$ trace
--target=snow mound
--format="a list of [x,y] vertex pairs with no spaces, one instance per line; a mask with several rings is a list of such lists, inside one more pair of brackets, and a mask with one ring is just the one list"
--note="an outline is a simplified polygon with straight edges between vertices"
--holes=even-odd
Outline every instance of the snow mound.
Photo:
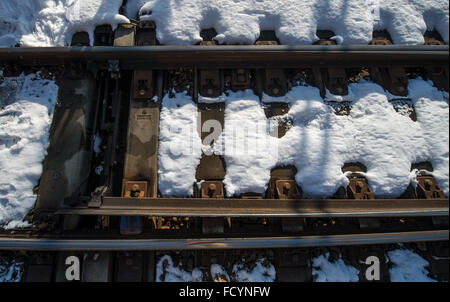
[[325,255],[321,255],[317,257],[312,259],[312,264],[313,268],[312,273],[315,278],[315,282],[356,282],[360,281],[358,276],[359,272],[355,267],[348,265],[347,266],[341,258],[333,262],[329,261],[330,254],[326,253]]
[[405,249],[396,249],[398,250],[391,251],[387,253],[388,258],[392,265],[389,271],[390,275],[391,282],[436,282],[436,280],[429,278],[428,275],[429,274],[426,268],[430,263],[417,254],[409,250]]
[[58,88],[54,81],[42,79],[39,74],[23,75],[15,78],[4,78],[2,83],[0,74],[0,208],[0,225],[7,224],[7,229],[25,225],[22,221],[23,217],[34,205],[36,197],[33,193],[33,188],[38,184],[42,171],[42,165],[49,142],[48,137],[53,111],[57,100]]
[[154,20],[157,25],[157,37],[162,44],[194,44],[202,40],[200,33],[201,29],[214,28],[218,33],[215,39],[221,43],[232,44],[253,44],[262,30],[274,30],[282,44],[311,44],[319,39],[316,35],[316,30],[332,30],[335,34],[334,39],[340,44],[369,44],[373,30],[388,29],[395,44],[424,44],[423,34],[427,30],[437,29],[448,43],[449,9],[448,1],[434,0],[390,0],[386,1],[370,0],[337,0],[333,1],[323,0],[290,1],[278,0],[185,0],[181,1],[177,0],[129,0],[126,7],[127,17],[136,18],[139,14],[141,20]]
[[[93,33],[96,26],[106,24],[110,24],[114,30],[119,23],[129,23],[129,19],[119,14],[119,9],[122,4],[122,0],[95,1],[87,0],[49,0],[45,1],[37,0],[22,1],[10,0],[2,0],[0,3],[0,46],[13,46],[18,43],[23,46],[37,47],[48,46],[61,46],[70,45],[73,34],[80,31],[85,31],[89,33],[91,44],[93,43]],[[2,24],[6,24],[4,30]]]
[[236,264],[233,267],[232,273],[233,273],[236,282],[274,282],[276,278],[276,271],[274,266],[264,258],[261,258],[255,261],[255,266],[251,269],[247,267],[242,263]]
[[1,0],[0,5],[0,46],[13,46],[18,43],[24,46],[61,46],[70,44],[72,35],[79,30],[89,32],[92,44],[94,27],[98,25],[109,24],[114,28],[121,23],[130,23],[129,19],[154,20],[157,25],[157,37],[162,44],[194,44],[202,40],[200,30],[214,27],[218,34],[215,38],[221,43],[232,44],[253,44],[259,36],[261,30],[274,30],[282,44],[311,44],[318,40],[316,30],[331,30],[336,34],[333,38],[339,44],[369,44],[373,30],[388,30],[395,44],[424,44],[424,31],[436,29],[448,44],[449,38],[449,2],[440,0],[389,0],[385,1],[373,0],[312,0],[296,1],[272,0],[128,0],[124,8],[126,17],[119,13],[123,0],[31,0],[27,1],[11,0]]
[[163,98],[160,119],[159,152],[159,189],[163,196],[191,196],[193,193],[193,186],[196,181],[195,177],[197,166],[199,165],[202,153],[202,142],[197,130],[197,118],[198,114],[197,107],[193,102],[191,97],[182,93],[177,93],[173,99],[167,95]]
[[196,268],[191,272],[187,272],[181,268],[182,264],[180,262],[178,266],[174,265],[173,259],[170,256],[166,255],[161,257],[157,264],[156,269],[156,282],[201,282],[203,278],[203,274],[200,270]]

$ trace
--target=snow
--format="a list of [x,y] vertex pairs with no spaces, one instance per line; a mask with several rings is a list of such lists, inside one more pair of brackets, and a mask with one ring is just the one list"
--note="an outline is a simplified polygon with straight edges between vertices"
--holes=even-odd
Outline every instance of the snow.
[[24,269],[24,263],[22,262],[16,262],[15,260],[11,261],[5,261],[1,259],[0,260],[0,283],[5,282],[20,282],[22,279],[22,277]]
[[262,30],[274,30],[282,44],[311,44],[317,40],[316,30],[332,30],[335,34],[334,39],[340,44],[369,44],[373,30],[388,29],[395,44],[424,44],[423,34],[428,29],[437,29],[447,43],[449,35],[449,1],[433,0],[389,0],[385,1],[371,0],[337,0],[333,1],[323,0],[288,1],[280,0],[212,0],[169,0],[165,1],[151,0],[129,0],[126,7],[127,17],[135,18],[138,11],[141,20],[154,20],[157,25],[157,37],[162,44],[194,44],[201,41],[200,30],[214,27],[218,34],[215,38],[219,43],[234,44],[253,44]]
[[99,133],[96,133],[95,137],[94,138],[94,145],[93,149],[97,157],[101,152],[102,150],[101,151],[102,143],[102,139]]
[[191,97],[182,93],[177,93],[173,99],[167,95],[163,98],[160,119],[159,154],[159,189],[163,196],[191,196],[193,193],[193,186],[196,180],[195,177],[197,166],[199,165],[202,152],[202,144],[201,139],[197,131],[197,119],[198,113],[197,108],[194,104]]
[[[275,99],[289,103],[290,111],[284,116],[268,120],[258,99],[250,90],[232,93],[226,98],[225,117],[225,126],[223,132],[213,147],[203,146],[203,152],[211,151],[224,157],[227,169],[224,183],[228,197],[250,192],[264,194],[269,181],[271,169],[277,166],[296,165],[297,171],[296,179],[307,197],[328,197],[334,194],[340,186],[348,186],[348,180],[341,170],[343,164],[351,162],[360,162],[368,168],[367,173],[362,174],[367,178],[376,196],[380,198],[394,198],[401,195],[416,175],[410,171],[412,163],[431,161],[434,168],[433,174],[448,197],[449,186],[448,181],[449,112],[448,103],[443,93],[434,88],[431,83],[418,79],[410,81],[410,98],[415,105],[418,118],[416,123],[403,114],[397,113],[388,99],[388,93],[381,86],[367,81],[352,84],[348,87],[353,99],[351,103],[352,109],[349,116],[339,116],[333,113],[333,109],[324,102],[317,88],[305,86],[294,87],[285,97]],[[285,136],[279,139],[270,132],[278,120],[292,120],[293,124]]]
[[33,194],[33,188],[37,185],[42,172],[42,163],[46,154],[46,150],[49,142],[48,137],[53,111],[57,98],[58,88],[54,81],[44,79],[38,74],[23,75],[13,78],[4,78],[3,83],[0,72],[0,208],[0,225],[6,224],[7,229],[27,225],[21,221],[34,204],[37,197]]
[[230,278],[224,267],[219,264],[212,264],[210,268],[210,272],[212,279],[216,282],[222,281],[223,282],[230,282]]
[[13,46],[18,43],[23,46],[61,46],[70,45],[73,34],[80,31],[85,31],[89,33],[92,45],[93,41],[93,33],[96,26],[104,24],[111,24],[114,30],[119,23],[129,23],[129,19],[122,15],[118,14],[119,9],[122,4],[122,0],[95,1],[87,0],[48,0],[44,1],[38,0],[21,1],[11,0],[2,0],[0,3],[0,46]]
[[433,166],[434,170],[432,174],[435,178],[447,197],[449,194],[449,107],[448,98],[442,93],[432,86],[432,82],[426,82],[419,79],[409,80],[409,94],[414,103],[417,119],[421,126],[422,134],[428,146],[428,156]]
[[79,31],[87,31],[93,43],[93,32],[96,25],[109,24],[114,28],[121,23],[129,23],[133,19],[154,20],[157,25],[157,37],[162,44],[194,44],[201,41],[200,30],[214,27],[219,34],[214,38],[221,43],[232,44],[253,44],[259,36],[261,30],[274,30],[282,44],[311,44],[317,40],[316,30],[331,30],[336,34],[333,38],[340,44],[369,44],[373,30],[388,29],[395,44],[424,44],[424,31],[436,29],[447,43],[449,39],[449,2],[440,0],[336,0],[332,1],[324,0],[287,1],[283,0],[169,0],[128,0],[125,9],[125,16],[118,13],[123,0],[31,0],[27,1],[11,0],[1,0],[0,5],[0,47],[6,47],[18,44],[25,46],[62,46],[70,44],[72,35]]
[[[248,90],[229,94],[231,95],[226,99],[225,116],[225,126],[222,134],[213,147],[213,153],[223,155],[226,163],[226,174],[224,182],[228,196],[238,195],[244,193],[250,192],[259,193],[264,192],[270,178],[270,170],[277,162],[278,157],[277,150],[278,138],[269,135],[267,130],[270,126],[257,96],[252,91]],[[204,146],[205,154],[209,146]]]
[[428,276],[429,272],[425,268],[430,264],[419,255],[408,249],[400,248],[387,253],[388,258],[392,265],[389,271],[390,275],[391,282],[437,282]]
[[255,265],[252,269],[248,268],[243,263],[235,264],[232,271],[234,275],[236,282],[274,282],[276,278],[276,271],[274,266],[264,258],[259,258],[261,259],[256,260]]
[[359,276],[358,278],[359,271],[351,265],[346,265],[342,259],[341,254],[336,261],[329,261],[330,254],[326,253],[325,255],[321,255],[312,259],[312,264],[313,268],[312,273],[315,278],[315,282],[359,282]]
[[158,262],[156,268],[156,282],[201,282],[203,278],[203,274],[200,270],[196,268],[191,272],[187,272],[181,268],[182,264],[180,262],[178,266],[175,266],[173,261],[171,257],[167,255],[161,257]]
[[[211,278],[216,282],[274,282],[276,278],[276,271],[274,266],[265,258],[260,258],[254,261],[246,261],[243,259],[238,263],[234,264],[230,275],[222,265],[218,264],[211,264],[209,270]],[[202,282],[206,277],[200,268],[194,268],[189,272],[182,269],[183,265],[180,261],[176,266],[171,256],[165,255],[158,260],[156,267],[156,282]]]

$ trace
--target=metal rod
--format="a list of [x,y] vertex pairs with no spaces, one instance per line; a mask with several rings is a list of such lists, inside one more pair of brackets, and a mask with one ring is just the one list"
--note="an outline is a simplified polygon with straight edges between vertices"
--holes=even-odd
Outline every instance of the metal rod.
[[24,65],[47,65],[58,64],[66,60],[85,60],[100,63],[100,68],[107,69],[107,60],[120,60],[120,69],[163,69],[196,67],[201,68],[211,68],[212,63],[216,68],[270,68],[294,68],[302,66],[328,66],[332,65],[341,66],[391,66],[395,64],[407,64],[413,66],[419,62],[423,65],[440,65],[448,63],[449,50],[448,45],[442,46],[373,46],[365,45],[343,46],[325,46],[313,45],[291,46],[267,46],[243,45],[237,46],[152,46],[126,47],[61,47],[39,48],[0,48],[0,61],[13,62]]
[[407,242],[441,241],[449,239],[449,230],[439,230],[437,231],[401,232],[389,233],[354,234],[340,235],[310,236],[274,237],[246,238],[171,239],[149,239],[131,240],[127,239],[119,240],[104,240],[100,239],[76,240],[52,239],[22,239],[0,238],[0,250],[67,251],[122,251],[145,250],[194,250],[217,249],[237,249],[282,248],[313,247],[383,244]]
[[103,197],[103,203],[99,208],[77,207],[67,207],[59,209],[55,214],[101,215],[120,216],[124,215],[131,216],[163,216],[170,217],[175,216],[198,217],[397,217],[432,216],[449,216],[449,199],[428,200],[412,199],[385,199],[363,200],[339,199],[308,199],[290,200],[268,199],[212,199],[190,198],[144,198],[140,199],[116,197]]

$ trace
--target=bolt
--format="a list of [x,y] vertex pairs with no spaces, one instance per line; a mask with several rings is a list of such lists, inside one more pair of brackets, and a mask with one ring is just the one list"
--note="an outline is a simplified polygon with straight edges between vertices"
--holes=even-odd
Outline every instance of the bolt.
[[61,174],[59,172],[55,172],[52,177],[54,181],[55,180],[59,180],[61,178]]
[[278,95],[280,91],[279,90],[278,88],[273,88],[272,91],[273,95]]
[[146,94],[146,90],[142,89],[140,90],[139,91],[139,95],[143,96],[144,95]]
[[215,191],[217,188],[215,184],[210,184],[209,187],[210,192],[211,191]]

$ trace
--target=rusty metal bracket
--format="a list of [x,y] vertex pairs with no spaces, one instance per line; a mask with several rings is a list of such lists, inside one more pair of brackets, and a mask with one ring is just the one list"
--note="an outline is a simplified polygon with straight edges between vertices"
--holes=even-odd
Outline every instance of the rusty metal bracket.
[[[148,185],[148,181],[130,181],[124,180],[122,186],[122,196],[126,198],[143,198],[147,196]],[[123,235],[137,235],[143,232],[142,218],[138,216],[122,216],[120,222],[120,233]]]
[[418,184],[416,190],[418,199],[440,199],[445,198],[443,190],[440,188],[435,179],[433,176],[425,175],[427,176],[419,175],[417,177]]
[[[360,200],[367,199],[375,199],[374,194],[369,185],[366,178],[352,174],[349,178],[350,182],[347,188],[347,194],[348,198]],[[380,219],[369,217],[360,217],[358,219],[359,225],[361,229],[376,229],[381,227]]]
[[313,73],[315,84],[319,89],[323,98],[326,94],[326,87],[333,95],[348,95],[348,82],[347,75],[345,69],[341,68],[327,68],[329,69],[321,68],[313,68]]
[[441,35],[435,30],[433,31],[426,31],[424,35],[424,39],[425,41],[424,45],[432,46],[436,46],[445,45],[445,43],[444,43]]
[[334,35],[335,36],[334,32],[329,30],[318,30],[316,34],[318,36],[319,40],[313,43],[313,45],[337,45],[337,43],[336,41],[331,39]]
[[287,92],[287,84],[286,77],[285,73],[283,69],[264,69],[264,92],[269,95],[275,97],[284,96]]
[[347,76],[344,68],[328,68],[328,71],[327,76],[325,79],[326,83],[325,83],[328,89],[332,94],[339,95],[347,95],[348,93],[348,83]]
[[277,195],[276,196],[280,199],[300,199],[301,197],[301,193],[299,189],[295,180],[276,180],[275,182],[275,186]]
[[223,183],[220,181],[206,181],[201,184],[201,198],[224,198],[224,194]]
[[97,46],[112,46],[114,42],[114,34],[111,25],[100,25],[95,28],[94,33],[94,45]]
[[249,89],[251,86],[251,74],[249,69],[236,69],[232,71],[231,86],[232,91],[241,90]]
[[120,69],[120,64],[119,60],[108,60],[108,71],[110,72],[112,80],[113,79],[119,79],[121,78]]
[[373,33],[371,42],[368,44],[373,45],[382,45],[380,46],[392,45],[392,39],[389,33],[385,30],[383,31],[374,31]]
[[71,47],[72,46],[89,46],[90,44],[90,38],[88,33],[86,32],[76,32],[72,37]]
[[199,45],[204,46],[214,46],[218,44],[214,41],[201,41]]
[[443,90],[447,92],[449,92],[449,70],[448,66],[444,66],[446,67],[425,67],[425,70],[429,79],[431,79],[434,84],[439,90]]
[[[201,184],[201,198],[209,199],[214,198],[224,198],[224,194],[223,183],[220,181],[206,181]],[[205,234],[220,234],[224,233],[224,218],[220,217],[217,218],[214,217],[210,218],[202,218],[202,232]]]
[[134,72],[133,93],[133,97],[136,99],[151,99],[153,96],[153,71],[151,70],[135,70]]
[[397,67],[383,68],[378,68],[376,67],[371,69],[371,76],[373,80],[377,83],[382,86],[392,94],[399,96],[408,96],[408,78],[404,68]]
[[156,45],[156,24],[152,21],[140,21],[138,25],[136,36],[136,45],[139,46],[145,46]]
[[148,181],[130,181],[124,180],[122,186],[122,197],[143,198],[147,196]]
[[198,70],[199,76],[199,91],[200,95],[207,97],[218,97],[222,94],[223,88],[223,83],[221,71],[218,69],[212,69],[208,70]]
[[349,180],[350,182],[347,188],[347,193],[349,198],[354,199],[375,199],[375,198],[374,194],[369,185],[366,178],[362,177],[351,177]]

